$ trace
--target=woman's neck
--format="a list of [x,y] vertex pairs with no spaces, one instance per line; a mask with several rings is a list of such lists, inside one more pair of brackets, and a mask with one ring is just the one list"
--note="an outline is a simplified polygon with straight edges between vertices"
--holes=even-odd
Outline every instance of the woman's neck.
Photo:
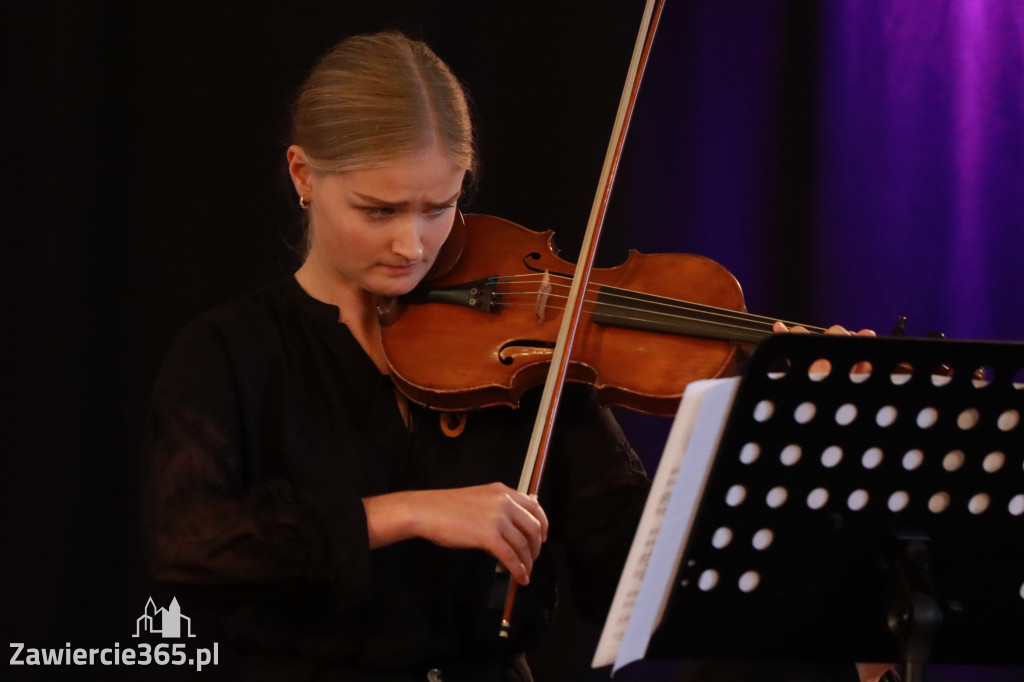
[[[375,294],[349,286],[340,281],[333,283],[327,278],[318,275],[316,268],[309,266],[307,261],[295,274],[295,279],[304,291],[317,300],[336,306],[339,311],[339,322],[346,325],[349,331],[381,373],[386,375],[392,373],[384,355],[381,340],[381,328],[377,311],[378,298]],[[399,412],[407,427],[411,429],[409,406],[407,399],[395,388],[395,398]]]
[[356,288],[343,281],[333,281],[320,273],[307,262],[295,273],[295,279],[307,294],[320,301],[337,307],[339,311],[339,322],[346,325],[353,336],[382,373],[386,375],[390,372],[382,351],[380,339],[380,326],[377,310],[377,296],[364,290]]

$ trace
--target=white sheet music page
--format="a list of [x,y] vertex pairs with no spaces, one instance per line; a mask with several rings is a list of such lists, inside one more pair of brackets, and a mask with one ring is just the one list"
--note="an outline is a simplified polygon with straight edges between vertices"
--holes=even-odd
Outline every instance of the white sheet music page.
[[670,433],[602,633],[592,663],[594,668],[614,664],[613,672],[627,664],[643,658],[652,633],[662,616],[670,593],[669,584],[676,572],[707,477],[720,434],[739,380],[735,378],[694,381],[687,386]]

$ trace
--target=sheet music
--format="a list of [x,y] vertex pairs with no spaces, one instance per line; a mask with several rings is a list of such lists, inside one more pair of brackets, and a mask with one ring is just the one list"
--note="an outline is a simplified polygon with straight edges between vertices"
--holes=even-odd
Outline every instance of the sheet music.
[[670,591],[668,585],[677,569],[686,540],[720,435],[721,429],[740,378],[693,381],[686,389],[665,447],[607,619],[592,662],[594,668],[614,664],[613,672],[627,664],[643,657],[653,631],[663,614]]

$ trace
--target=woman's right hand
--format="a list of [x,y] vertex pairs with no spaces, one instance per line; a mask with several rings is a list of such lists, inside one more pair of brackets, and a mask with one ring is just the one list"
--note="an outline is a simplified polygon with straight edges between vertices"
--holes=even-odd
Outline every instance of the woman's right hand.
[[531,497],[500,483],[454,489],[406,491],[364,498],[371,549],[414,537],[421,537],[443,547],[484,549],[490,553],[507,568],[517,582],[524,585],[528,583],[533,564],[548,534],[548,520],[539,503]]

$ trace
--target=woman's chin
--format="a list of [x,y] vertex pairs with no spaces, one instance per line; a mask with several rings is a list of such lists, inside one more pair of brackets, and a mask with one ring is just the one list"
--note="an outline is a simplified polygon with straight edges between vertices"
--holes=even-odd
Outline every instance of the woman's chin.
[[371,291],[381,297],[396,297],[409,293],[418,285],[422,278],[422,273],[416,273],[408,275],[395,277],[395,276],[384,278],[377,282],[374,282]]

